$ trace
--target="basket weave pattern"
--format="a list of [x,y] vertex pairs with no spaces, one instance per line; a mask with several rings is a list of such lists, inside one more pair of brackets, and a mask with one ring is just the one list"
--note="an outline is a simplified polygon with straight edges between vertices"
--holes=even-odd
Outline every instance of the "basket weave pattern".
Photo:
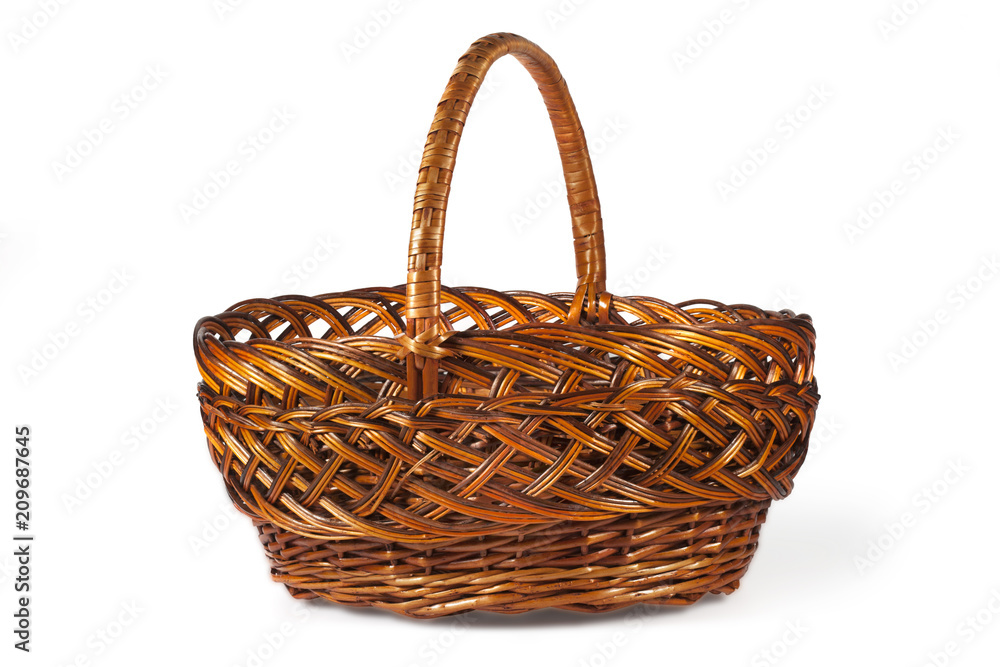
[[[245,301],[198,323],[193,342],[202,381],[198,391],[210,451],[236,507],[254,519],[276,579],[300,598],[322,597],[344,604],[377,606],[421,618],[479,609],[511,613],[546,607],[602,612],[636,603],[687,604],[710,592],[732,593],[751,559],[770,501],[787,496],[804,457],[818,399],[813,373],[814,332],[809,316],[706,301],[674,304],[647,297],[619,297],[605,291],[602,222],[583,134],[558,69],[536,45],[514,35],[498,34],[477,41],[458,64],[432,125],[419,176],[410,243],[410,270],[406,286]],[[551,295],[440,286],[440,252],[448,190],[464,117],[489,64],[507,52],[519,57],[538,82],[559,141],[573,218],[578,278],[577,292]]]

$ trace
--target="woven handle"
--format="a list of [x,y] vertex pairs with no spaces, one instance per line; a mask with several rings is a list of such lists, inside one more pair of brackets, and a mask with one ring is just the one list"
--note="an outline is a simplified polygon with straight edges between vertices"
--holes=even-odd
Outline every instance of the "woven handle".
[[584,313],[589,320],[595,319],[606,281],[604,241],[599,201],[586,140],[572,98],[555,62],[536,44],[520,36],[508,33],[497,33],[475,41],[458,62],[439,104],[427,138],[419,171],[410,236],[406,301],[407,334],[399,337],[408,355],[409,394],[414,399],[437,392],[437,360],[449,353],[440,345],[448,335],[440,311],[441,296],[440,273],[445,216],[458,145],[469,110],[487,72],[497,59],[510,53],[529,71],[542,94],[558,143],[572,219],[578,282],[569,320],[577,322]]

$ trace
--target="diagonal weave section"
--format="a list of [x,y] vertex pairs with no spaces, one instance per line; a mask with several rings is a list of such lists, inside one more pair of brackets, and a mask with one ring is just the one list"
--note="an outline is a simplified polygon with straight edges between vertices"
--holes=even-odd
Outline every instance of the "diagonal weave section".
[[202,381],[199,394],[210,451],[237,506],[256,521],[275,576],[299,597],[321,596],[347,604],[375,604],[417,617],[477,609],[514,612],[548,606],[599,611],[637,602],[687,603],[707,592],[731,592],[750,559],[768,502],[785,497],[804,458],[818,398],[813,372],[814,331],[809,317],[710,302],[668,303],[648,297],[612,297],[607,324],[568,324],[574,294],[501,293],[479,288],[441,289],[448,355],[439,360],[442,392],[416,402],[406,398],[407,370],[398,336],[404,332],[404,287],[246,301],[198,323],[194,343]]

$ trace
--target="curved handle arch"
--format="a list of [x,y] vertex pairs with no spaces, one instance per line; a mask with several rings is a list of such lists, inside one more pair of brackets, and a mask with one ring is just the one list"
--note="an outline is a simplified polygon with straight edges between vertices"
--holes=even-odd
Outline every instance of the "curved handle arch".
[[[438,106],[427,137],[418,174],[409,244],[405,312],[408,333],[400,338],[409,356],[410,394],[413,398],[435,392],[437,363],[425,363],[448,353],[438,345],[446,338],[440,319],[441,289],[440,274],[446,211],[459,142],[472,103],[490,67],[502,56],[511,54],[529,71],[542,95],[557,140],[571,213],[577,275],[577,289],[570,320],[578,320],[584,314],[590,320],[595,319],[600,297],[606,290],[605,248],[600,204],[586,140],[576,109],[564,79],[552,58],[533,42],[512,33],[496,33],[482,38],[473,43],[457,63]],[[423,381],[415,382],[414,373],[423,369]]]

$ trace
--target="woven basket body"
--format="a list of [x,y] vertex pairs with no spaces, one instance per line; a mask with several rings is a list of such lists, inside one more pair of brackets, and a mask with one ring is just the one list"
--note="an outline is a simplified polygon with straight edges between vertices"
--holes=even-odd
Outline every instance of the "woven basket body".
[[[508,33],[479,39],[459,61],[432,124],[418,178],[406,286],[244,301],[197,324],[195,340],[200,400],[209,449],[236,507],[252,518],[271,563],[272,576],[299,598],[323,597],[344,604],[377,606],[421,618],[479,609],[510,613],[548,607],[603,612],[636,603],[689,604],[706,593],[732,593],[750,562],[770,501],[785,497],[804,458],[819,396],[813,376],[814,333],[809,316],[706,301],[676,304],[646,297],[620,297],[606,292],[602,222],[585,140],[564,82],[552,60],[533,43]],[[470,104],[490,64],[510,52],[530,70],[545,100],[559,144],[573,223],[578,279],[576,292],[552,294],[441,287],[439,280],[444,215],[458,142]]]

